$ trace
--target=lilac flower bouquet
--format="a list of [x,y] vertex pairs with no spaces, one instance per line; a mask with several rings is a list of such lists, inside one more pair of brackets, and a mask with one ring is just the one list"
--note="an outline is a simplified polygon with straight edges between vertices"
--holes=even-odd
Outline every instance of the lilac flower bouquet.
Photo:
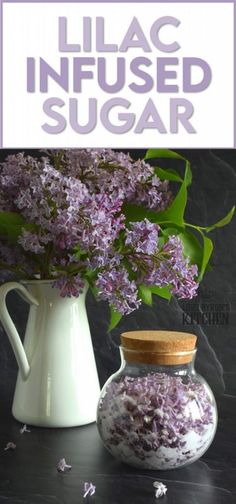
[[[59,288],[62,296],[79,296],[85,284],[89,285],[97,299],[108,301],[111,311],[110,330],[118,323],[122,315],[128,314],[139,307],[141,302],[151,304],[153,293],[168,299],[173,295],[183,298],[191,298],[195,295],[208,263],[213,247],[207,233],[216,226],[221,227],[231,220],[234,209],[217,224],[205,228],[185,223],[184,218],[188,187],[191,182],[191,172],[189,162],[173,151],[164,150],[148,150],[144,160],[135,161],[127,154],[106,149],[56,150],[47,152],[39,158],[20,153],[8,156],[0,167],[0,265],[2,278],[11,275],[26,279],[51,279],[54,286]],[[151,166],[146,160],[167,157],[181,159],[185,164],[185,174],[182,178],[176,171]],[[177,193],[174,197],[169,187],[172,182],[180,184]]]

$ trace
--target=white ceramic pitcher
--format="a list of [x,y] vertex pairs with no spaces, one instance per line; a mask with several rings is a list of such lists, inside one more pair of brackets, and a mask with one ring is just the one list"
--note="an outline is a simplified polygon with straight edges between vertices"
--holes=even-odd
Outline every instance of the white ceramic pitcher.
[[[31,425],[50,427],[66,427],[83,425],[95,421],[97,403],[100,389],[85,305],[86,288],[78,298],[61,298],[58,288],[53,288],[51,281],[35,280],[21,283],[13,282],[7,283],[0,287],[0,316],[2,324],[10,340],[19,368],[12,410],[14,417],[21,422]],[[6,296],[10,290],[16,290],[26,300],[31,304],[23,345],[16,329],[9,315],[5,302]]]

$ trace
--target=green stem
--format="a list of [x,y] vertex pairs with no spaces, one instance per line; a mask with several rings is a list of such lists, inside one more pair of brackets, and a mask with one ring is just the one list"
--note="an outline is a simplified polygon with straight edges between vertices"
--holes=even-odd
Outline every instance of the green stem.
[[188,227],[190,227],[196,230],[203,236],[204,236],[204,234],[202,230],[203,230],[207,229],[205,227],[193,225],[193,224],[186,223],[184,224]]
[[14,272],[12,273],[16,273],[20,276],[25,276],[26,274],[25,270],[23,265],[19,265],[15,266],[9,265],[3,262],[0,262],[0,268],[3,269],[10,271]]
[[50,277],[50,261],[53,253],[54,247],[53,243],[52,245],[51,243],[47,248],[45,255],[44,253],[43,261],[41,265],[41,279],[49,279]]

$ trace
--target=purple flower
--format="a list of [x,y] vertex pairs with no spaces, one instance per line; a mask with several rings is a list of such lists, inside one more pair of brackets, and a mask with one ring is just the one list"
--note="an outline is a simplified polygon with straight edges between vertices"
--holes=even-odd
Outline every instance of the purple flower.
[[16,448],[16,444],[15,443],[10,441],[10,443],[9,441],[4,449],[4,451],[13,450],[17,449]]
[[35,233],[33,233],[24,229],[18,239],[18,243],[22,246],[25,251],[27,251],[31,252],[35,254],[41,254],[45,252],[45,247],[40,244],[40,240],[39,236]]
[[159,226],[150,222],[146,217],[143,221],[137,222],[132,222],[130,226],[131,226],[131,230],[126,230],[126,236],[125,245],[131,245],[131,247],[135,249],[135,252],[140,253],[151,255],[157,252],[157,245]]
[[84,493],[83,498],[87,498],[85,497],[90,496],[94,495],[96,490],[96,486],[91,482],[85,482],[84,485]]
[[114,269],[108,270],[98,274],[98,278],[96,282],[96,286],[98,290],[98,299],[105,300],[119,312],[123,314],[129,314],[140,306],[141,301],[138,297],[138,293],[135,281],[130,281],[128,277],[128,273],[124,267],[119,268],[121,269]]
[[[129,461],[131,457],[136,466],[147,461],[146,467],[154,469],[175,467],[186,462],[190,459],[194,460],[199,451],[205,451],[206,445],[211,441],[214,430],[215,415],[212,400],[204,384],[194,381],[190,377],[186,380],[179,376],[172,376],[165,373],[152,372],[138,376],[121,375],[119,380],[114,380],[109,383],[99,403],[98,412],[98,427],[105,444],[111,453],[121,459]],[[150,466],[148,463],[150,456]]]
[[66,275],[60,278],[53,282],[52,286],[59,289],[60,291],[60,295],[63,297],[78,297],[83,291],[85,284],[85,283],[81,278],[79,274],[77,274],[77,275],[70,278],[69,279]]
[[0,259],[5,265],[12,266],[16,264],[18,264],[24,261],[24,256],[21,251],[20,247],[14,246],[16,247],[13,247],[8,244],[2,243],[0,241]]
[[171,195],[168,189],[168,181],[163,182],[154,174],[154,170],[149,164],[142,160],[134,161],[129,155],[122,152],[116,152],[110,149],[89,149],[83,150],[69,149],[65,151],[65,159],[68,161],[73,173],[82,178],[91,192],[103,192],[111,195],[113,199],[118,197],[122,201],[132,201],[145,204],[150,208],[154,208],[160,210],[164,210],[170,203],[171,199]]
[[57,471],[60,472],[64,473],[70,470],[72,467],[71,465],[67,464],[65,458],[61,458],[63,459],[60,459],[57,465]]
[[169,237],[167,242],[163,247],[162,252],[162,260],[157,264],[153,263],[148,272],[143,276],[143,282],[147,285],[156,285],[162,287],[169,287],[172,294],[176,295],[180,298],[188,298],[190,299],[196,295],[198,287],[198,282],[193,278],[197,276],[198,270],[196,265],[189,265],[189,259],[184,257],[183,252],[183,247],[181,239],[174,235]]
[[[164,259],[158,265],[155,258],[159,254],[158,243],[158,225],[150,222],[146,219],[140,222],[127,223],[123,210],[125,202],[133,202],[160,211],[168,207],[171,197],[168,187],[168,181],[161,181],[155,174],[154,168],[142,160],[135,161],[127,154],[109,149],[67,149],[48,151],[47,156],[39,158],[25,155],[24,153],[9,156],[4,163],[0,164],[0,210],[18,213],[28,225],[21,230],[14,247],[8,239],[8,235],[1,236],[2,250],[0,248],[1,277],[16,272],[19,277],[50,279],[54,280],[54,287],[58,287],[62,296],[78,297],[84,287],[84,279],[88,273],[92,274],[93,281],[98,289],[98,299],[103,299],[121,313],[126,314],[138,308],[141,302],[138,298],[138,284],[169,285],[172,292],[180,297],[192,297],[195,293],[197,286],[193,279],[196,273],[196,267],[189,265],[187,259],[183,258],[181,246],[171,238],[163,248]],[[132,280],[128,275],[132,269]]]
[[24,434],[26,431],[26,433],[30,433],[31,432],[30,429],[29,430],[26,424],[25,424],[21,427],[20,432],[22,434]]
[[166,495],[167,490],[167,486],[162,483],[163,482],[155,481],[153,484],[153,485],[155,489],[155,497],[158,498],[163,496]]

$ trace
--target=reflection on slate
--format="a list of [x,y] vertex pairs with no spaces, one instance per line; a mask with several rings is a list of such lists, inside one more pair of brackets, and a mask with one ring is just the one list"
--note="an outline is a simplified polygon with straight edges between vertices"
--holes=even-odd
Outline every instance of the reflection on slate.
[[[235,311],[236,291],[235,285],[236,277],[236,217],[232,223],[223,229],[215,231],[211,234],[215,247],[212,260],[213,270],[208,272],[200,287],[198,297],[189,302],[173,300],[169,303],[156,298],[152,308],[143,306],[136,312],[123,319],[119,325],[111,334],[107,334],[108,310],[105,302],[96,303],[90,294],[87,299],[88,313],[101,385],[119,366],[119,336],[122,331],[138,329],[172,329],[193,332],[198,336],[198,349],[195,367],[206,379],[216,395],[219,412],[219,427],[213,444],[200,461],[182,469],[162,472],[135,470],[119,463],[106,452],[98,436],[95,425],[74,429],[53,430],[32,428],[30,434],[20,435],[18,423],[12,419],[10,410],[15,384],[17,368],[7,337],[0,326],[0,398],[1,402],[0,439],[0,453],[8,441],[16,441],[17,449],[13,452],[2,452],[0,467],[0,503],[23,504],[83,503],[83,481],[92,481],[97,487],[96,495],[88,500],[97,504],[138,504],[155,502],[153,481],[160,480],[168,486],[167,496],[162,498],[162,503],[189,504],[230,504],[236,502],[236,321]],[[226,151],[192,150],[183,152],[192,162],[193,182],[189,194],[187,221],[197,222],[201,225],[210,224],[223,217],[236,201],[236,151]],[[14,292],[7,297],[9,308],[22,336],[27,318],[28,307]],[[55,466],[62,456],[73,466],[71,471],[65,475],[58,474]],[[1,161],[8,152],[1,151]]]

